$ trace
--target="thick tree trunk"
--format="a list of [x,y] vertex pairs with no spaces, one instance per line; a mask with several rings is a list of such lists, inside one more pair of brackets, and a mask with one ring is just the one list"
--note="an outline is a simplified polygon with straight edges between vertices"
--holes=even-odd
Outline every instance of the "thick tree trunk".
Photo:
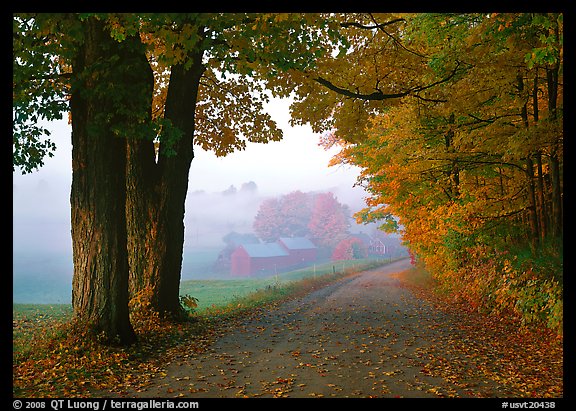
[[127,223],[130,272],[130,294],[132,298],[138,297],[142,304],[150,303],[153,286],[157,283],[157,260],[156,255],[160,254],[157,242],[158,221],[156,215],[155,206],[158,202],[159,193],[156,188],[158,178],[158,172],[155,160],[154,142],[131,137],[128,141],[127,156]]
[[188,70],[181,65],[172,67],[166,102],[164,117],[182,132],[182,137],[173,145],[176,155],[167,155],[164,151],[164,143],[161,143],[158,160],[156,164],[154,149],[150,142],[142,141],[131,141],[129,145],[128,208],[129,241],[131,273],[130,289],[133,294],[144,293],[142,297],[150,303],[150,308],[162,314],[177,318],[182,314],[179,295],[184,239],[184,224],[185,200],[188,188],[188,176],[193,154],[193,140],[196,102],[200,78],[204,70],[202,63],[202,52],[192,57],[193,63]]
[[122,57],[123,51],[104,29],[104,24],[94,19],[85,21],[84,44],[79,51],[73,67],[77,82],[73,85],[71,101],[72,125],[72,164],[73,174],[71,192],[71,217],[74,265],[72,299],[75,320],[108,343],[129,344],[135,340],[135,334],[129,320],[128,301],[128,258],[126,244],[125,175],[126,161],[126,140],[113,135],[111,125],[104,120],[115,116],[115,107],[109,95],[102,92],[101,86],[114,84],[113,66],[122,62],[110,62],[111,56]]

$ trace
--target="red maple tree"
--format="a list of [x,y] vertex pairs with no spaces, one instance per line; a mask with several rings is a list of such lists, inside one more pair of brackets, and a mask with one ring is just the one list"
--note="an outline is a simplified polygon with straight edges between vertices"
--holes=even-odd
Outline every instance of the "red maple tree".
[[348,207],[339,203],[331,192],[321,193],[316,195],[311,217],[308,226],[311,235],[316,241],[318,245],[328,247],[334,247],[340,241],[347,236],[350,224],[348,220],[350,213]]

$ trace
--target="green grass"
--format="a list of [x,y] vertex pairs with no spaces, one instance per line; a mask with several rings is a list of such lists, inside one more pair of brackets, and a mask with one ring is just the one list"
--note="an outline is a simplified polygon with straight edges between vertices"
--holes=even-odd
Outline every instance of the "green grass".
[[[180,295],[189,295],[198,299],[198,310],[214,307],[223,307],[260,290],[309,278],[319,277],[331,273],[340,273],[344,270],[354,269],[359,270],[364,270],[380,265],[382,261],[371,259],[355,260],[331,262],[321,264],[264,278],[249,277],[240,279],[222,280],[186,280],[181,282]],[[13,304],[13,320],[26,323],[30,325],[44,322],[65,321],[71,318],[72,313],[71,304]]]
[[267,278],[265,279],[249,279],[227,280],[189,280],[181,282],[180,292],[180,296],[189,295],[198,299],[198,310],[202,310],[208,308],[220,307],[225,306],[235,300],[255,292],[260,289],[272,284],[273,280]]
[[13,320],[43,321],[60,320],[69,317],[72,313],[72,309],[70,304],[14,304],[13,316]]

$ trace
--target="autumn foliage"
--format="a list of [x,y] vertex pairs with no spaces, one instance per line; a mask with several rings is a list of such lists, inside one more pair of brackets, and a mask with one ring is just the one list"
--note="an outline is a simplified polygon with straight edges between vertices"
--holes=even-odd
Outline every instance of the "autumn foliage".
[[336,246],[332,254],[332,260],[348,260],[366,258],[368,257],[368,252],[367,248],[359,238],[351,237],[340,241]]
[[322,247],[333,248],[341,240],[347,236],[349,225],[348,219],[350,214],[348,207],[340,203],[332,192],[320,193],[306,193],[299,191],[289,193],[263,201],[258,211],[253,224],[254,230],[260,239],[269,242],[275,241],[281,237],[308,237],[313,239],[316,245]]
[[[522,325],[545,326],[561,334],[563,317],[562,283],[563,193],[563,15],[551,13],[466,14],[370,15],[363,24],[348,25],[348,36],[355,45],[344,59],[324,62],[321,83],[332,91],[311,113],[307,108],[313,97],[304,95],[293,107],[301,122],[318,121],[319,112],[326,108],[322,123],[327,132],[321,141],[324,146],[340,145],[342,149],[332,164],[353,164],[362,169],[358,182],[370,192],[366,208],[355,215],[358,221],[380,221],[384,230],[400,231],[418,262],[432,272],[442,291],[478,310],[499,315],[510,315]],[[370,26],[374,35],[369,43],[357,40]]]

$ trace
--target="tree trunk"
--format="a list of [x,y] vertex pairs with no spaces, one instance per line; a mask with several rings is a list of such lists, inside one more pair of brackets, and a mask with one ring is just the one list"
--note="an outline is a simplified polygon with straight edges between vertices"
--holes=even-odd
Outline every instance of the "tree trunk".
[[530,236],[529,240],[534,251],[536,251],[538,247],[540,238],[539,229],[539,225],[537,209],[534,175],[534,166],[532,158],[529,155],[525,160],[525,166],[526,180],[528,196],[528,219],[530,230]]
[[[539,149],[535,154],[537,171],[536,188],[537,188],[538,218],[541,226],[539,227],[541,239],[544,240],[548,232],[548,214],[546,210],[546,203],[544,183],[544,179],[541,150]],[[539,80],[538,73],[536,70],[536,75],[534,76],[532,93],[533,111],[533,120],[536,125],[539,121],[539,104],[538,100]]]
[[537,182],[537,186],[536,184],[538,194],[537,198],[539,207],[540,235],[543,240],[547,237],[548,233],[548,214],[546,204],[544,181],[544,175],[543,171],[542,156],[539,151],[536,155],[536,165],[538,173]]
[[[106,31],[102,22],[92,18],[84,23],[84,45],[80,47],[73,65],[76,80],[72,87],[70,107],[73,119],[72,126],[72,164],[73,174],[70,200],[74,266],[72,300],[75,319],[90,331],[109,343],[129,344],[136,340],[135,334],[129,320],[128,301],[128,259],[127,250],[125,196],[126,140],[114,135],[111,128],[114,122],[105,120],[116,116],[115,106],[110,95],[102,91],[102,87],[108,87],[118,81],[115,67],[121,66],[124,50]],[[121,59],[112,61],[111,57]]]
[[196,102],[200,78],[205,69],[202,63],[202,52],[198,53],[192,57],[193,64],[186,70],[181,64],[172,67],[165,108],[164,119],[170,121],[172,125],[182,132],[182,136],[171,146],[177,154],[172,155],[166,154],[165,142],[161,143],[157,164],[152,142],[134,140],[129,143],[128,212],[129,241],[131,273],[130,289],[133,294],[146,293],[143,297],[150,303],[150,308],[164,315],[179,318],[182,313],[179,296],[184,238],[184,224],[185,200],[188,189],[188,176],[193,154],[193,140]]
[[158,228],[158,223],[155,208],[159,194],[156,188],[158,177],[158,172],[155,160],[155,150],[153,141],[134,138],[129,138],[127,152],[127,223],[130,276],[129,289],[132,298],[138,296],[142,304],[153,303],[150,299],[153,287],[158,281],[156,277],[157,269],[157,259],[156,255],[161,254],[156,240]]
[[[535,189],[534,172],[534,167],[531,155],[529,153],[525,159],[525,165],[526,183],[528,195],[528,221],[530,230],[529,233],[529,240],[533,251],[537,251],[540,238]],[[525,102],[521,109],[521,118],[524,126],[527,130],[529,127],[529,123],[527,107],[527,102]],[[523,98],[524,82],[522,75],[519,73],[517,77],[518,83],[518,90],[521,98]]]
[[[459,167],[458,162],[455,156],[451,159],[451,164],[447,174],[450,188],[449,192],[452,200],[456,200],[460,194],[460,182]],[[449,129],[444,137],[445,141],[446,152],[449,154],[455,154],[456,150],[453,144],[454,134],[455,115],[452,113],[448,119]]]
[[[557,142],[552,146],[549,162],[552,190],[552,225],[551,229],[554,236],[560,239],[563,235],[563,219],[561,178],[560,163],[558,154],[561,149],[561,144]],[[558,122],[558,117],[557,112],[559,64],[557,63],[553,68],[547,68],[548,106],[550,122]]]

